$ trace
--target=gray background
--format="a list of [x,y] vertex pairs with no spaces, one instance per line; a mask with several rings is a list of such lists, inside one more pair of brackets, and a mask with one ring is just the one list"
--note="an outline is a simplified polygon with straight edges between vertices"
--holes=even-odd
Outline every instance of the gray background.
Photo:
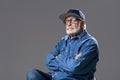
[[120,55],[119,51],[118,51],[120,43],[119,32],[119,23],[120,19],[119,0],[0,0],[0,80],[25,80],[25,78],[26,72],[33,68],[37,68],[41,70],[46,72],[48,71],[45,65],[45,57],[51,50],[55,45],[58,40],[63,36],[65,35],[65,25],[59,20],[58,16],[70,8],[77,8],[82,10],[85,14],[86,15],[87,29],[91,35],[93,35],[98,40],[100,48],[100,60],[97,66],[97,71],[95,74],[97,80],[119,80],[120,72],[120,58],[119,60]]

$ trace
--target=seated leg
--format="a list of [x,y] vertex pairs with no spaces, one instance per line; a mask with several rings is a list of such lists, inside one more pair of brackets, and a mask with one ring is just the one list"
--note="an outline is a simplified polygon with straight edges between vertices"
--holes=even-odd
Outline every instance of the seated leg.
[[43,72],[36,69],[33,69],[29,71],[26,76],[26,80],[51,80],[51,76],[46,73]]

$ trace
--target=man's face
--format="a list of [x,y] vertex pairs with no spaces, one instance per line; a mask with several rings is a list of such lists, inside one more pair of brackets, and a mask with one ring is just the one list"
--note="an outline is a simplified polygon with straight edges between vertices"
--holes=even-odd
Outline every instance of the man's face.
[[77,18],[73,16],[68,16],[70,17],[67,17],[65,21],[66,29],[66,33],[69,35],[77,34],[80,30],[80,27],[81,21]]

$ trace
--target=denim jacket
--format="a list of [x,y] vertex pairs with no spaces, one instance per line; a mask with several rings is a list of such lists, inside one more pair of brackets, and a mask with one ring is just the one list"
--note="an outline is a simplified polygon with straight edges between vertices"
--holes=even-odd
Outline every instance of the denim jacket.
[[[94,72],[96,71],[96,65],[99,59],[98,56],[99,53],[98,48],[98,44],[95,38],[88,33],[87,30],[84,30],[82,33],[74,38],[70,38],[70,36],[68,35],[65,36],[60,39],[60,40],[50,53],[47,55],[46,60],[46,64],[49,70],[53,71],[52,74],[53,80],[92,80],[94,76]],[[78,54],[79,55],[77,59],[75,58]]]

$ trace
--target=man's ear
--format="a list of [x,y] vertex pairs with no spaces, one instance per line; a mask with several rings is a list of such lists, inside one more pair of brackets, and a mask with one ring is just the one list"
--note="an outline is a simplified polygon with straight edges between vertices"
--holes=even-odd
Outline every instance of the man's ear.
[[81,21],[81,27],[84,31],[85,27],[85,21]]

